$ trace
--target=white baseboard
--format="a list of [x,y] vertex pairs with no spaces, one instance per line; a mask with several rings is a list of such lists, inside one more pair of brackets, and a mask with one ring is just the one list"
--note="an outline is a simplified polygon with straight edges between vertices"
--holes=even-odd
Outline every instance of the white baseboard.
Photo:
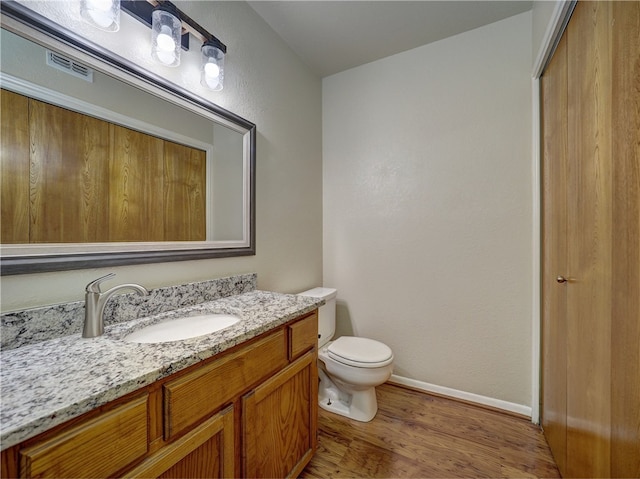
[[471,393],[450,388],[436,385],[400,376],[393,374],[388,382],[394,384],[410,387],[419,390],[466,401],[514,413],[531,418],[532,414],[532,409],[531,407]]

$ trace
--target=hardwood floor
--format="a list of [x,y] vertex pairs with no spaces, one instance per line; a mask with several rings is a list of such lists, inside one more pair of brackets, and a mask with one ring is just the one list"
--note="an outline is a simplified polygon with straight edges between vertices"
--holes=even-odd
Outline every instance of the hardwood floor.
[[377,388],[379,411],[374,420],[368,423],[362,423],[319,409],[319,443],[317,452],[300,477],[307,478],[343,478],[350,477],[393,478],[516,477],[539,478],[560,478],[559,473],[541,430],[527,420],[456,401],[409,390],[396,386],[385,384]]

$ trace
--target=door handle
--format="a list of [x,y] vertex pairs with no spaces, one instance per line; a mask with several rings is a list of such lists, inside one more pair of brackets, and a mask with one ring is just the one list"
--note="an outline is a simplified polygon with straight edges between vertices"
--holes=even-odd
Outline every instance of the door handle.
[[567,278],[564,278],[566,277],[558,275],[556,279],[557,283],[565,283],[567,282]]

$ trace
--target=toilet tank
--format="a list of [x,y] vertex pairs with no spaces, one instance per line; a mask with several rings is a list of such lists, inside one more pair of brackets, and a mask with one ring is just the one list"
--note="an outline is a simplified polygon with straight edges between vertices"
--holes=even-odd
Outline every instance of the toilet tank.
[[319,308],[318,315],[318,335],[319,333],[318,344],[319,348],[325,345],[334,335],[336,326],[336,302],[337,290],[333,288],[318,287],[299,293],[302,296],[308,296],[317,298],[321,298],[325,300],[325,304]]

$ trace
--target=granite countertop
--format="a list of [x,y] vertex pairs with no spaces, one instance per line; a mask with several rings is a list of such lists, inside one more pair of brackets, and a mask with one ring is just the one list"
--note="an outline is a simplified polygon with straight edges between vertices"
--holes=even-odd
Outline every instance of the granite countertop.
[[[1,352],[1,378],[0,444],[3,450],[97,407],[156,381],[279,326],[322,305],[325,301],[317,298],[260,291],[246,293],[104,327],[106,333],[100,337],[85,339],[79,333]],[[199,315],[203,313],[226,313],[240,316],[241,321],[226,329],[205,336],[179,341],[150,344],[129,343],[122,340],[126,335],[145,326],[171,318]]]

